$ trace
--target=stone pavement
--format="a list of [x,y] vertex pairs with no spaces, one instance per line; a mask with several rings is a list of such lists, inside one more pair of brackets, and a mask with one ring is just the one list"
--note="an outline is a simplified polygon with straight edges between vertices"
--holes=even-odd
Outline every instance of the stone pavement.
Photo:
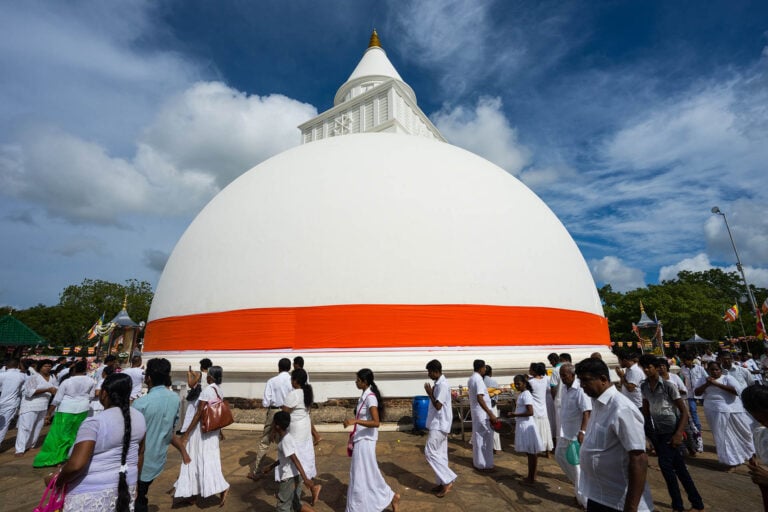
[[[401,511],[442,512],[485,510],[490,511],[576,511],[572,488],[553,459],[539,459],[539,484],[532,487],[523,486],[518,482],[526,472],[526,457],[512,453],[511,438],[502,436],[504,453],[496,458],[497,473],[491,475],[479,474],[472,469],[471,447],[456,437],[449,444],[451,466],[459,475],[454,490],[441,500],[428,492],[433,485],[433,474],[423,458],[423,448],[427,436],[395,431],[379,433],[378,456],[380,466],[389,485],[402,496]],[[755,512],[761,510],[761,501],[758,489],[750,480],[744,466],[725,472],[718,466],[710,433],[705,431],[706,452],[693,459],[688,459],[689,468],[709,511]],[[245,478],[248,464],[254,459],[259,432],[227,429],[221,447],[222,467],[232,490],[223,511],[274,511],[276,483],[269,477],[255,483]],[[22,458],[14,458],[12,445],[15,439],[15,430],[11,430],[0,450],[0,511],[30,511],[36,506],[44,487],[41,478],[51,470],[31,468],[31,462],[37,450],[30,451]],[[347,434],[342,432],[326,432],[317,450],[318,481],[324,485],[316,511],[344,511],[350,459],[346,455]],[[154,512],[172,510],[171,497],[164,493],[171,488],[178,473],[180,458],[175,450],[171,449],[166,469],[150,488],[150,510]],[[670,512],[668,495],[655,458],[650,457],[649,479],[657,511]],[[212,497],[193,505],[177,506],[177,510],[193,512],[202,509],[218,510],[218,497]],[[266,459],[275,457],[274,450]]]

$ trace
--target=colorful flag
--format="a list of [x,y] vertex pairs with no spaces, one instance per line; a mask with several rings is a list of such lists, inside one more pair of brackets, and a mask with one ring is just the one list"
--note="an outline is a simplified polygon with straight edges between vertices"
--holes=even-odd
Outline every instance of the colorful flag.
[[761,340],[764,340],[766,335],[763,324],[760,318],[757,318],[756,323],[756,337]]
[[670,348],[670,342],[664,342],[664,347],[666,348]]
[[618,347],[622,347],[624,346],[624,342],[618,341],[620,342],[617,342]]
[[640,338],[640,332],[638,327],[633,321],[632,325],[632,329],[633,333],[635,333],[638,338]]
[[768,314],[768,298],[766,298],[761,307],[761,310],[763,314]]
[[738,305],[734,304],[731,308],[727,309],[725,314],[723,320],[728,323],[733,322],[737,319],[739,314]]
[[90,340],[97,336],[99,330],[103,324],[104,318],[104,314],[102,314],[102,315],[99,319],[92,327],[88,332],[87,337],[88,340]]
[[87,351],[88,355],[93,355],[95,352],[95,347],[91,346],[93,347],[88,347]]

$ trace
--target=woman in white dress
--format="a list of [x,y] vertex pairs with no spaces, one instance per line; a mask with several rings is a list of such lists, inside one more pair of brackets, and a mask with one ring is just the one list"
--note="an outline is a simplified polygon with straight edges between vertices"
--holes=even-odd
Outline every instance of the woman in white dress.
[[745,410],[739,397],[742,388],[738,381],[731,376],[722,374],[722,369],[719,363],[714,361],[707,364],[707,369],[709,376],[700,380],[695,390],[695,394],[703,396],[704,402],[704,411],[715,441],[716,452],[721,463],[731,466],[736,466],[754,459],[755,451],[751,429],[752,420]]
[[207,388],[201,392],[198,406],[189,426],[182,439],[191,460],[189,464],[182,463],[178,479],[174,485],[175,489],[174,498],[182,498],[185,502],[193,503],[198,495],[204,498],[220,493],[220,506],[224,506],[230,487],[222,474],[219,444],[220,430],[214,430],[203,434],[201,428],[201,418],[205,403],[224,397],[220,387],[222,380],[222,368],[218,366],[211,366],[207,373]]
[[528,464],[528,475],[522,482],[526,484],[534,484],[537,470],[537,454],[543,451],[543,446],[534,417],[534,402],[529,381],[525,375],[516,375],[514,379],[514,385],[518,393],[515,411],[508,413],[510,417],[516,418],[514,445],[515,451],[527,454]]
[[15,446],[15,457],[21,457],[28,450],[35,446],[43,427],[50,398],[56,393],[58,384],[56,378],[51,374],[52,360],[45,359],[37,362],[37,371],[30,367],[30,375],[26,380],[22,391],[23,397],[21,401],[17,423],[17,434]]
[[384,405],[379,391],[374,381],[374,373],[366,368],[357,371],[356,387],[363,391],[356,407],[355,419],[344,419],[344,428],[355,425],[349,439],[353,444],[350,478],[347,496],[346,512],[381,512],[391,505],[393,512],[398,512],[400,495],[392,491],[383,478],[376,459],[376,445],[380,420],[384,415]]
[[[212,360],[205,358],[200,361],[200,372],[193,371],[190,364],[187,375],[188,383],[187,381],[189,391],[187,397],[185,416],[179,434],[181,435],[187,431],[197,411],[198,403],[200,395],[208,386],[208,371],[212,366]],[[190,400],[190,393],[193,393],[194,398]],[[199,390],[195,391],[198,386]]]
[[547,397],[551,397],[549,377],[546,374],[546,367],[544,363],[531,363],[529,370],[531,377],[528,382],[531,388],[531,392],[533,399],[533,417],[542,445],[542,450],[549,458],[549,452],[554,449],[554,445],[547,410]]
[[80,425],[70,458],[62,468],[56,484],[60,486],[66,484],[66,495],[63,512],[88,512],[93,511],[116,512],[127,512],[133,508],[139,471],[138,470],[139,454],[143,449],[146,426],[144,416],[130,405],[132,382],[128,375],[114,373],[106,378],[98,395],[105,408],[101,414],[87,419]]
[[[282,410],[290,414],[291,418],[288,430],[296,444],[296,453],[308,479],[314,479],[317,475],[314,446],[312,434],[312,428],[309,411],[313,402],[313,393],[312,386],[307,383],[307,372],[302,369],[295,369],[291,374],[291,382],[293,389],[286,396]],[[308,487],[312,494],[311,505],[315,505],[322,485],[314,485],[314,487]]]

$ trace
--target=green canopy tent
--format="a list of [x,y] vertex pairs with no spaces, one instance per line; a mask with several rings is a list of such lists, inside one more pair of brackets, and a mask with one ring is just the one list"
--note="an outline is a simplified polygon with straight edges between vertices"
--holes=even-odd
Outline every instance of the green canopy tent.
[[7,352],[11,351],[15,353],[20,352],[23,347],[32,347],[47,343],[44,339],[21,321],[9,314],[0,318],[0,347],[6,347]]

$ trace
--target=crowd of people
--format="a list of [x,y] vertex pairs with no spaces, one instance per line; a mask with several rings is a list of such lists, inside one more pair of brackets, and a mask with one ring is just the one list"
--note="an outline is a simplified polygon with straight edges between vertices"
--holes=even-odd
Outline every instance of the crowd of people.
[[[494,456],[501,448],[497,434],[505,422],[514,422],[514,450],[526,456],[528,471],[520,484],[535,485],[538,458],[553,456],[573,486],[575,504],[589,512],[624,510],[652,511],[654,507],[646,477],[649,452],[656,455],[673,511],[685,510],[680,483],[693,510],[704,510],[704,500],[687,468],[685,458],[703,451],[698,407],[701,400],[720,463],[729,466],[747,464],[768,508],[768,457],[768,387],[762,386],[762,372],[724,351],[714,357],[682,354],[679,376],[669,371],[669,359],[618,351],[619,365],[612,371],[597,353],[575,365],[567,353],[549,355],[550,370],[544,363],[532,362],[527,373],[514,376],[513,387],[517,393],[513,410],[501,413],[488,389],[498,387],[489,364],[476,359],[467,386],[472,422],[473,467],[481,473],[494,473]],[[0,443],[17,414],[16,457],[36,446],[44,422],[52,425],[32,463],[36,467],[59,467],[47,477],[56,479],[56,486],[66,486],[65,511],[93,510],[148,511],[148,489],[165,467],[169,445],[179,451],[182,461],[173,491],[174,500],[190,502],[218,494],[223,507],[231,487],[222,473],[219,443],[224,438],[220,430],[202,431],[202,416],[208,402],[222,400],[223,369],[207,359],[200,360],[200,370],[188,369],[187,413],[177,432],[182,399],[170,389],[171,363],[163,358],[150,359],[144,366],[140,356],[133,357],[130,368],[120,371],[114,356],[89,372],[86,360],[8,360],[0,373]],[[320,497],[315,446],[321,439],[310,418],[314,395],[302,357],[280,359],[277,374],[266,383],[262,405],[267,410],[265,426],[247,477],[256,482],[272,472],[277,483],[277,511],[310,512]],[[355,384],[361,393],[352,417],[345,419],[342,426],[350,429],[347,451],[351,459],[346,512],[399,510],[400,495],[385,482],[376,458],[377,431],[385,415],[385,404],[371,369],[363,368],[355,374]],[[425,364],[430,383],[424,385],[429,402],[425,458],[435,475],[434,494],[440,499],[453,490],[458,477],[449,465],[448,442],[453,423],[452,391],[437,359]],[[273,444],[277,444],[276,462],[262,468],[262,462]],[[303,487],[309,492],[308,502],[302,501]]]

